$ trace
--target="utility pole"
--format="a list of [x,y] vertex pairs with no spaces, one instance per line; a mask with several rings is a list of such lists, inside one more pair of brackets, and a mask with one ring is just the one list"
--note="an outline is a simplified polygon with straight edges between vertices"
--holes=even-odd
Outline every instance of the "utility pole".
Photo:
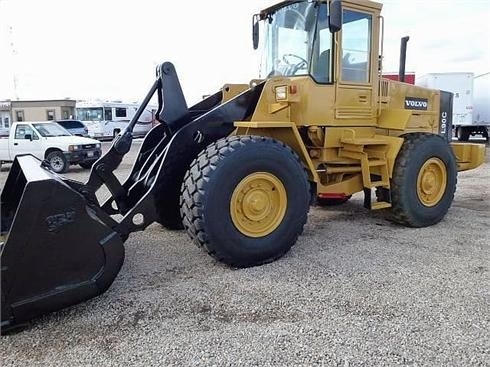
[[[11,68],[13,79],[14,97],[17,101],[19,98],[18,92],[19,84],[17,69],[17,58],[18,52],[15,43],[14,38],[15,40],[14,33],[14,28],[9,22],[9,16],[5,16],[6,22],[7,40],[10,51],[12,66]],[[9,1],[5,0],[0,0],[0,9],[5,10],[11,5]],[[7,13],[6,11],[2,11],[3,14]]]
[[13,78],[14,92],[14,96],[16,100],[19,100],[18,91],[18,79],[16,71],[16,57],[18,53],[17,52],[14,42],[13,32],[13,28],[10,24],[8,31],[9,39],[9,45],[10,47],[13,64],[12,68]]

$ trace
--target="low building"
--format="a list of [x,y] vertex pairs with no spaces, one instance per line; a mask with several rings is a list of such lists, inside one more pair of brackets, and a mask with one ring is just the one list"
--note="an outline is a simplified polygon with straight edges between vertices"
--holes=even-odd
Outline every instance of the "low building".
[[26,121],[42,121],[74,118],[75,112],[76,100],[64,99],[62,100],[39,100],[23,101],[19,100],[15,101],[10,101],[10,105],[11,121],[15,122]]
[[64,119],[75,118],[75,112],[76,100],[64,99],[62,100],[32,100],[28,101],[18,100],[13,101],[11,100],[0,101],[0,136],[7,134],[11,125],[14,122],[29,121],[42,121]]

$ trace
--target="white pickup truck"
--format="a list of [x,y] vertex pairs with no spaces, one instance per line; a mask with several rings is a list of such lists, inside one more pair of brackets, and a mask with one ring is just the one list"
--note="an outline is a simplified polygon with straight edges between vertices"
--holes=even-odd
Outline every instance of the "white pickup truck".
[[19,122],[15,123],[11,126],[9,136],[0,138],[0,167],[3,162],[10,162],[14,160],[15,156],[23,154],[31,154],[42,160],[47,160],[50,164],[53,171],[57,173],[62,173],[66,171],[70,164],[78,164],[83,168],[89,169],[93,164],[101,155],[101,146],[100,142],[96,140],[72,135],[66,130],[55,122]]

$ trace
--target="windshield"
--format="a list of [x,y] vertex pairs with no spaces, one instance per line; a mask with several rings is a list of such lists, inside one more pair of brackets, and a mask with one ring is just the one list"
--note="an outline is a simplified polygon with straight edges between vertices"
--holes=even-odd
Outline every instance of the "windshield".
[[278,10],[272,14],[265,20],[266,28],[266,43],[264,53],[264,59],[262,63],[263,70],[260,76],[267,77],[278,75],[290,76],[295,75],[307,74],[308,57],[309,51],[308,47],[309,41],[313,33],[315,23],[311,18],[315,18],[315,12],[314,3],[301,2],[289,5]]
[[102,121],[103,119],[103,110],[102,106],[97,108],[77,108],[76,111],[77,119],[83,121]]
[[265,28],[265,41],[262,59],[260,77],[265,78],[277,75],[289,76],[310,74],[318,82],[327,82],[331,80],[330,76],[332,52],[331,53],[332,35],[328,29],[327,8],[326,3],[304,1],[291,4],[279,9],[272,14],[268,15],[264,22]]
[[33,126],[39,133],[42,137],[51,137],[66,136],[70,136],[71,134],[66,130],[62,127],[56,123],[44,123],[40,124],[33,124]]

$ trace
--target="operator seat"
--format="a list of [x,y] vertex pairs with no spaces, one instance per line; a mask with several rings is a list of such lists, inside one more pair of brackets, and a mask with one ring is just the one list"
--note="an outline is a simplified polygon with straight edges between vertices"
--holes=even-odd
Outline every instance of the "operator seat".
[[316,67],[312,70],[312,75],[316,81],[316,82],[321,83],[326,83],[330,82],[330,48],[322,52],[319,57],[317,61]]

